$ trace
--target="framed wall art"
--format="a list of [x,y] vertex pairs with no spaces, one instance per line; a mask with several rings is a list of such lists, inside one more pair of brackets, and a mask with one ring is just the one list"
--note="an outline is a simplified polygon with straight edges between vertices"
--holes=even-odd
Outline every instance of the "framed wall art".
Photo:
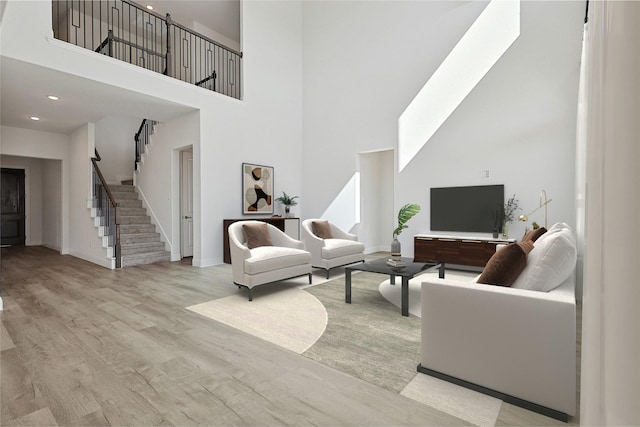
[[273,214],[274,210],[273,190],[274,186],[274,168],[272,167],[246,163],[242,163],[242,168],[243,214]]

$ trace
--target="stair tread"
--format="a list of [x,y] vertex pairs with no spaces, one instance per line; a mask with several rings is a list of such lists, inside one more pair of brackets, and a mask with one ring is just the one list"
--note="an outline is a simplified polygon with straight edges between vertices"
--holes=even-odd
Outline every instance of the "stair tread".
[[124,259],[136,259],[148,257],[151,258],[157,256],[165,256],[170,258],[170,252],[164,251],[154,251],[156,252],[136,253],[137,254],[122,255],[123,260]]
[[111,189],[112,193],[116,192],[121,193],[136,193],[136,187],[134,186],[118,185],[114,185],[109,187]]
[[160,241],[155,241],[157,242],[139,242],[125,243],[121,243],[121,247],[124,248],[135,248],[159,246],[162,245],[164,248],[164,243]]
[[165,251],[166,252],[159,252],[138,254],[126,255],[122,255],[122,267],[130,267],[138,265],[152,264],[158,262],[171,261],[171,257],[170,253]]
[[123,267],[147,264],[163,261],[170,261],[171,253],[165,250],[165,244],[161,239],[160,234],[156,232],[156,228],[142,203],[139,197],[135,186],[128,184],[110,186],[111,191],[120,207],[120,215],[122,222],[120,226],[121,248],[122,253],[121,258]]

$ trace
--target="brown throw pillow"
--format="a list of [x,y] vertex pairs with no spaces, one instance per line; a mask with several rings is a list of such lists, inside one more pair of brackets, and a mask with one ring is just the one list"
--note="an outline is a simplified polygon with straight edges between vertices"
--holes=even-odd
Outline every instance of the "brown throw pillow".
[[533,242],[529,240],[528,241],[510,244],[503,248],[498,250],[489,260],[477,282],[483,284],[489,284],[509,287],[513,284],[525,267],[528,253],[533,249]]
[[273,246],[271,238],[269,232],[267,223],[261,223],[259,224],[243,224],[242,226],[244,234],[245,234],[246,244],[249,249],[253,249],[262,246]]
[[313,221],[311,225],[312,225],[312,231],[314,235],[320,238],[325,239],[329,239],[333,238],[329,222],[325,220],[319,221]]
[[545,227],[538,227],[540,228],[530,230],[530,231],[525,234],[521,240],[521,241],[525,242],[530,240],[534,242],[541,236],[548,231]]

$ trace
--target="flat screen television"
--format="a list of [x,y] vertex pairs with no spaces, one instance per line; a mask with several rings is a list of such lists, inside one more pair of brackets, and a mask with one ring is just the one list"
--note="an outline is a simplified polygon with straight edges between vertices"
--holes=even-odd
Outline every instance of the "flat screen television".
[[495,214],[501,215],[504,199],[504,185],[488,185],[484,186],[471,186],[431,188],[430,205],[431,231],[475,232],[492,233],[495,225]]

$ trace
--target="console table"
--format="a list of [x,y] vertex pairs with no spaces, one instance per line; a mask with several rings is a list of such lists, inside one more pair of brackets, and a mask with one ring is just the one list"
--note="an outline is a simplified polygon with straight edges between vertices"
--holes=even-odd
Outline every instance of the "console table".
[[259,217],[255,218],[229,219],[223,219],[223,262],[230,264],[231,260],[229,244],[228,229],[229,225],[235,222],[242,221],[253,220],[262,221],[273,225],[282,231],[290,237],[300,241],[300,222],[299,218],[275,217]]
[[499,239],[469,238],[428,235],[416,235],[414,238],[414,261],[419,262],[437,262],[479,267],[484,267],[491,256],[496,252],[496,245],[512,243],[514,239],[503,240]]

